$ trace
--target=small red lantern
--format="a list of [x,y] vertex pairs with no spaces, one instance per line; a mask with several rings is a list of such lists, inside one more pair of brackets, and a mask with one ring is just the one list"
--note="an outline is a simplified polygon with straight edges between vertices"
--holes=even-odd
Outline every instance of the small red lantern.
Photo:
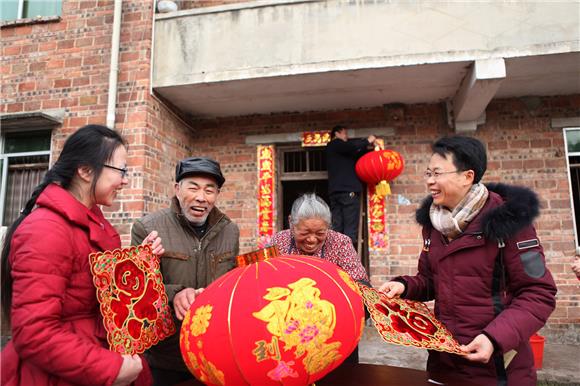
[[201,381],[209,385],[290,385],[294,386],[311,384],[337,367],[356,348],[364,326],[364,314],[361,294],[355,282],[339,267],[323,259],[304,256],[281,256],[234,269],[210,285],[197,298],[186,315],[181,329],[180,344],[183,358],[190,371]]
[[368,153],[362,156],[357,162],[355,168],[356,172],[360,179],[369,184],[376,184],[376,193],[382,197],[391,193],[388,182],[393,180],[400,175],[404,167],[404,159],[398,152],[391,150],[384,150],[380,149]]

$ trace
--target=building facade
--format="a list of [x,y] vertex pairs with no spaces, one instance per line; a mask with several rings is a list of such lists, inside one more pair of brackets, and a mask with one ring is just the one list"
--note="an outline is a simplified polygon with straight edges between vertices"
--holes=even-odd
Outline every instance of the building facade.
[[446,134],[465,133],[481,139],[487,146],[490,163],[484,182],[502,182],[527,186],[538,192],[543,208],[536,225],[551,270],[559,287],[557,307],[543,333],[563,342],[580,342],[580,283],[569,269],[578,241],[580,210],[580,37],[577,3],[446,4],[361,1],[183,1],[176,12],[160,14],[151,0],[54,1],[38,10],[32,1],[20,0],[15,11],[2,3],[2,90],[1,123],[2,136],[1,225],[8,226],[71,132],[88,123],[106,124],[120,131],[129,141],[130,183],[114,207],[105,210],[127,245],[132,221],[169,204],[176,160],[193,155],[210,156],[221,163],[226,180],[218,205],[240,226],[242,253],[258,248],[262,217],[259,184],[260,148],[273,149],[272,231],[282,229],[293,196],[311,190],[326,196],[326,168],[322,147],[301,147],[302,133],[328,130],[338,123],[348,126],[351,136],[375,134],[406,159],[403,173],[391,184],[392,193],[384,200],[385,243],[379,247],[362,247],[373,285],[378,285],[394,275],[414,273],[421,242],[413,212],[427,193],[421,176],[428,162],[431,141]]

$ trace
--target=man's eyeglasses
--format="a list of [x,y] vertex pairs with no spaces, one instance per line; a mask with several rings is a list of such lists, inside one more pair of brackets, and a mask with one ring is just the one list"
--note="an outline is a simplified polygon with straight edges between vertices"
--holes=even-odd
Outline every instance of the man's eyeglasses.
[[426,170],[423,175],[423,178],[426,180],[430,179],[432,176],[436,181],[441,175],[448,174],[462,172],[459,170],[452,171],[446,172],[442,172],[436,171]]
[[127,167],[121,168],[120,168],[105,164],[103,164],[103,166],[108,168],[116,170],[121,172],[121,176],[124,180],[125,177],[127,177],[128,171]]

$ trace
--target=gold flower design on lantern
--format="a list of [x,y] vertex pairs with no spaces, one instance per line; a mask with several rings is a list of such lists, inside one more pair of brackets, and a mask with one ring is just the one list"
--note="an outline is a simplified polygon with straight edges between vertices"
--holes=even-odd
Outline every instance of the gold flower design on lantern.
[[206,305],[196,309],[195,313],[192,318],[191,323],[190,329],[193,336],[198,336],[205,333],[209,325],[209,322],[212,316],[212,311],[213,307],[210,305]]
[[215,366],[212,362],[208,361],[203,352],[203,342],[200,340],[196,340],[196,346],[197,354],[193,352],[190,342],[190,334],[197,337],[204,334],[207,330],[212,314],[213,307],[209,304],[196,309],[194,314],[190,311],[186,313],[183,323],[184,327],[189,325],[189,329],[185,328],[180,336],[180,340],[186,349],[186,355],[184,359],[186,365],[193,374],[204,383],[210,383],[216,385],[225,385],[225,378],[224,373]]
[[346,272],[341,269],[337,269],[337,271],[339,275],[348,286],[355,292],[360,295],[361,295],[360,289],[359,289],[357,285],[353,280]]
[[309,278],[303,278],[288,285],[288,288],[280,287],[267,288],[267,293],[263,298],[271,302],[259,311],[252,314],[256,318],[267,323],[267,330],[285,344],[283,350],[295,349],[295,357],[299,358],[306,354],[302,362],[307,372],[311,374],[322,370],[339,359],[341,355],[338,350],[342,346],[340,342],[326,343],[333,336],[336,324],[336,314],[334,305],[330,302],[320,298],[321,292],[316,286],[316,281]]
[[[190,352],[187,353],[191,367],[190,367],[202,382],[221,386],[225,385],[225,377],[223,372],[218,369],[214,364],[207,360],[202,352],[199,353],[199,360],[195,355]],[[188,367],[190,366],[188,363]]]

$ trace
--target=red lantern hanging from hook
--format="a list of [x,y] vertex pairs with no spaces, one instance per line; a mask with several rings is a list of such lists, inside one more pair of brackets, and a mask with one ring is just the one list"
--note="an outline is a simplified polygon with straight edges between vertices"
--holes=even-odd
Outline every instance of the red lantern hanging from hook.
[[369,184],[376,184],[376,194],[382,197],[391,193],[389,182],[393,180],[400,175],[404,167],[404,159],[398,152],[391,150],[377,149],[366,154],[359,159],[355,167],[356,172],[360,179]]

